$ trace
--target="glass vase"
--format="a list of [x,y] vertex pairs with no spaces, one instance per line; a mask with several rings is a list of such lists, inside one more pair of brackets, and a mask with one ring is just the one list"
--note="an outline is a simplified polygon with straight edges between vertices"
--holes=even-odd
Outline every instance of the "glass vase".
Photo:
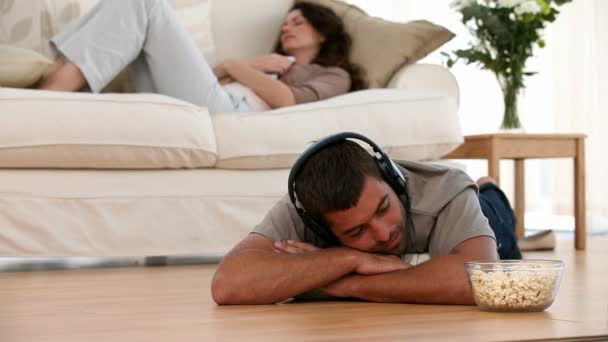
[[523,132],[524,131],[518,115],[518,98],[521,92],[521,88],[517,86],[515,81],[510,76],[506,75],[496,74],[497,78],[501,88],[503,96],[504,108],[503,118],[500,127],[500,131],[511,133]]

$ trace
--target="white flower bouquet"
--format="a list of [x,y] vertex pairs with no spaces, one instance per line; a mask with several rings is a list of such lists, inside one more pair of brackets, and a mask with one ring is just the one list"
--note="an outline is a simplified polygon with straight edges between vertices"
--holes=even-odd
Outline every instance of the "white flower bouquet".
[[541,34],[547,23],[555,21],[558,12],[557,7],[572,0],[454,0],[449,6],[462,14],[462,22],[467,27],[474,38],[469,44],[468,48],[454,51],[450,54],[444,53],[448,58],[447,63],[450,68],[461,58],[467,64],[476,63],[484,69],[491,70],[496,76],[501,86],[505,105],[505,111],[501,128],[506,129],[520,128],[521,124],[518,117],[516,105],[518,93],[524,88],[524,77],[535,73],[524,70],[527,59],[533,55],[533,49],[536,45],[541,48],[546,46]]

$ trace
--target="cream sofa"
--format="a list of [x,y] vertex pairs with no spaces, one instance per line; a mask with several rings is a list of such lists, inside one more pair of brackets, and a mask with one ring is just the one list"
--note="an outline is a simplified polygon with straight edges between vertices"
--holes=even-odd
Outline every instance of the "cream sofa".
[[[426,160],[438,159],[463,141],[458,116],[458,87],[454,78],[445,68],[434,65],[413,64],[402,68],[392,78],[387,89],[369,89],[314,103],[260,113],[224,113],[209,115],[207,110],[176,99],[154,94],[100,94],[51,92],[0,87],[0,256],[134,256],[185,255],[220,256],[247,234],[273,204],[284,194],[290,165],[309,142],[336,131],[357,131],[373,139],[395,159]],[[213,0],[208,8],[214,45],[206,44],[206,53],[213,51],[215,61],[228,57],[246,57],[269,52],[283,16],[291,4],[289,0]],[[16,44],[50,54],[44,41],[28,38]],[[45,5],[54,4],[50,16],[61,19],[60,6],[68,0],[46,0]],[[44,21],[40,24],[41,40],[49,38]],[[92,6],[93,0],[78,0],[82,10]]]

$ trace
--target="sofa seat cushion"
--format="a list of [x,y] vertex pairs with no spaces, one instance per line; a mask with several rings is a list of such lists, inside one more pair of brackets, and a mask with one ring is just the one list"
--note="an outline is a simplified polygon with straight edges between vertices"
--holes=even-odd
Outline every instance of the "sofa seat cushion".
[[298,105],[268,112],[250,113],[219,113],[212,116],[217,142],[218,154],[217,167],[222,168],[248,169],[265,168],[288,168],[309,143],[330,134],[342,131],[352,131],[360,133],[374,140],[391,158],[409,160],[430,160],[437,159],[449,152],[463,142],[456,102],[451,96],[437,93],[397,89],[370,89],[351,93],[314,103]]
[[216,160],[216,143],[210,116],[206,109],[165,96],[152,94],[96,94],[56,92],[6,88],[0,88],[0,168],[75,168],[130,169],[194,168],[214,167]]

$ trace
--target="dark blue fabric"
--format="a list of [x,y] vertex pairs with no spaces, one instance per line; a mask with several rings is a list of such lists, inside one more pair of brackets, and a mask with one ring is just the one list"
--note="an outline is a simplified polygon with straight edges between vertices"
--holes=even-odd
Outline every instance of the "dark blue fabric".
[[521,259],[522,255],[517,243],[517,239],[515,234],[516,218],[509,202],[502,190],[492,183],[484,183],[480,188],[479,198],[482,211],[488,220],[491,228],[495,235],[500,259]]

